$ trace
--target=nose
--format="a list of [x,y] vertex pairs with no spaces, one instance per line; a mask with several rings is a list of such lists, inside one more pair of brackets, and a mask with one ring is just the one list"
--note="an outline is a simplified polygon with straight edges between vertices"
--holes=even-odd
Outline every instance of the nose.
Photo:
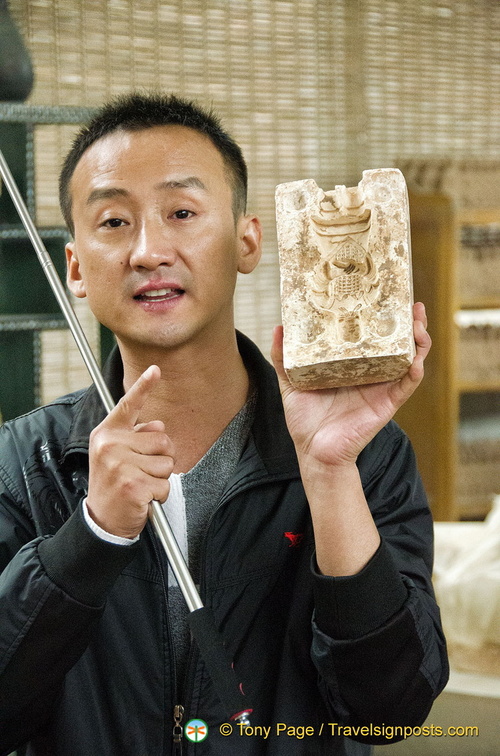
[[177,253],[174,245],[172,239],[169,239],[160,221],[156,220],[147,221],[142,224],[134,240],[133,246],[130,257],[130,266],[135,269],[142,268],[152,270],[163,264],[168,266],[172,266],[177,258]]

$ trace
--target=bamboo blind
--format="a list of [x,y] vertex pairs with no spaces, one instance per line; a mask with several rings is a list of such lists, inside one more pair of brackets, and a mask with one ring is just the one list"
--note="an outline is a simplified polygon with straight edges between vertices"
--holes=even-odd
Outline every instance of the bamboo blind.
[[[279,277],[274,218],[274,187],[281,182],[313,177],[326,190],[340,183],[357,184],[364,169],[397,165],[401,159],[429,157],[461,159],[499,158],[500,74],[500,3],[490,0],[233,0],[11,0],[10,8],[32,53],[37,79],[30,103],[56,105],[98,105],[111,96],[138,88],[157,88],[182,94],[215,107],[244,150],[250,169],[250,209],[260,215],[265,229],[265,256],[256,272],[239,280],[236,303],[236,324],[267,352],[273,325],[279,322]],[[42,127],[37,138],[38,224],[59,222],[56,200],[56,175],[71,128]]]

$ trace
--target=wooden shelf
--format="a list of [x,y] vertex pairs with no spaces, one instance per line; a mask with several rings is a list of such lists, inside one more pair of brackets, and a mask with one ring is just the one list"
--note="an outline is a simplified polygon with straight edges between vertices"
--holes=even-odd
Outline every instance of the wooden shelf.
[[461,208],[456,211],[456,222],[458,226],[467,225],[477,225],[500,224],[500,208],[496,207],[497,208]]
[[490,298],[486,297],[478,299],[462,301],[460,303],[460,308],[465,310],[496,309],[500,308],[500,298]]
[[457,388],[460,393],[477,393],[496,392],[500,392],[500,377],[499,380],[479,382],[458,381]]
[[[477,447],[479,460],[474,453],[470,461],[459,463],[459,444],[461,424],[466,421],[466,412],[489,413],[492,401],[496,408],[500,402],[500,376],[491,369],[484,372],[491,377],[485,380],[460,380],[457,369],[461,347],[460,330],[454,321],[459,310],[500,310],[500,280],[496,290],[497,252],[496,236],[500,234],[500,208],[460,208],[460,198],[437,191],[412,191],[410,185],[409,190],[415,301],[423,301],[426,307],[433,345],[426,363],[426,374],[423,382],[412,397],[397,413],[396,419],[408,434],[413,444],[435,520],[477,519],[485,516],[500,482],[500,476],[492,481],[500,464],[481,458],[483,444]],[[464,258],[463,226],[491,226],[486,233],[488,255],[493,254],[494,266],[482,258],[479,244],[477,265],[474,257]],[[472,492],[469,484],[473,477],[467,473],[469,463],[479,485]],[[466,294],[470,271],[471,285],[470,298]],[[481,277],[488,276],[487,286],[481,287]],[[466,406],[462,403],[468,393],[471,397]],[[481,476],[482,464],[489,474]],[[473,230],[467,233],[475,240]],[[476,229],[480,239],[482,229]]]

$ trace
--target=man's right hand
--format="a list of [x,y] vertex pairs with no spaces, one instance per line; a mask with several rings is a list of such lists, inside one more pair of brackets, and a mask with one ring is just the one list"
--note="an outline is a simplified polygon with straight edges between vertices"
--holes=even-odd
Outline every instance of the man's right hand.
[[131,539],[141,532],[148,519],[149,502],[154,499],[163,502],[169,494],[169,477],[173,470],[175,449],[172,442],[165,432],[164,424],[160,420],[141,424],[136,423],[146,400],[161,377],[158,366],[150,366],[122,398],[103,422],[91,432],[89,448],[89,482],[87,505],[90,516],[106,532]]

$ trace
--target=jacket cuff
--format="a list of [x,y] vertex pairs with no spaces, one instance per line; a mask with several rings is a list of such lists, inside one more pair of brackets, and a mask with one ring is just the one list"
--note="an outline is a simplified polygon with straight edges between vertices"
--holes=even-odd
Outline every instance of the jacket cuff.
[[312,566],[314,577],[315,618],[318,628],[324,633],[335,639],[344,640],[359,638],[381,627],[401,609],[407,598],[407,588],[394,563],[388,548],[382,539],[379,548],[361,572],[353,576],[341,577],[324,576],[318,572],[314,561]]
[[104,541],[94,534],[85,522],[81,504],[54,536],[42,540],[38,546],[40,560],[49,578],[59,587],[74,599],[89,606],[101,606],[105,601],[107,593],[125,567],[132,561],[139,547],[139,542],[126,546],[117,545]]

